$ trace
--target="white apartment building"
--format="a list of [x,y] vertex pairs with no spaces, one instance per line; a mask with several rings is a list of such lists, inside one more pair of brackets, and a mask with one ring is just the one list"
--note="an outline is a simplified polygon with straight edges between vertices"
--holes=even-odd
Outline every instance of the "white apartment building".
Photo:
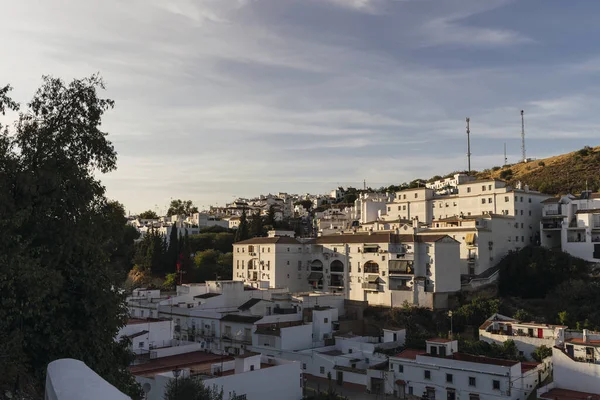
[[427,395],[429,400],[444,399],[451,400],[464,399],[475,400],[526,399],[545,376],[544,365],[537,363],[527,363],[466,354],[458,352],[458,341],[446,339],[431,339],[426,342],[427,350],[406,349],[397,355],[390,357],[385,389],[387,393],[392,393],[399,398]]
[[574,256],[592,262],[600,262],[600,193],[583,192],[580,196],[567,195],[556,198],[550,198],[544,201],[542,219],[540,223],[541,235],[541,243],[543,247],[560,249]]
[[131,318],[124,327],[120,329],[117,335],[116,340],[126,337],[131,341],[131,350],[136,354],[142,354],[149,353],[152,349],[171,346],[173,342],[173,338],[174,328],[171,320],[167,319],[148,318],[142,319]]
[[490,343],[501,344],[508,340],[513,340],[521,355],[531,360],[531,355],[537,347],[544,346],[550,348],[565,342],[565,336],[566,326],[544,324],[532,322],[518,321],[512,318],[499,314],[494,314],[479,327],[479,340]]
[[273,288],[288,287],[292,292],[313,290],[343,293],[347,299],[365,301],[375,305],[398,306],[406,303],[438,308],[446,307],[448,296],[460,290],[460,256],[459,243],[446,235],[414,235],[414,228],[405,227],[405,233],[361,233],[329,235],[303,241],[294,238],[292,233],[272,231],[269,237],[251,239],[234,244],[234,279],[249,283],[263,283]]
[[358,221],[360,225],[379,220],[382,214],[385,214],[387,203],[390,203],[395,197],[393,193],[360,193],[355,201],[351,211],[351,217],[352,221]]

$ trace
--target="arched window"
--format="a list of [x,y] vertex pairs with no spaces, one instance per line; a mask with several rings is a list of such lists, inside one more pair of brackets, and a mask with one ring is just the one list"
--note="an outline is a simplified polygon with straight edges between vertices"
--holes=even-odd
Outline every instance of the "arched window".
[[344,267],[343,263],[339,260],[334,260],[330,265],[330,269],[332,273],[338,272],[343,273],[344,271]]
[[323,265],[322,261],[318,260],[313,260],[311,263],[311,271],[315,271],[322,272],[323,270]]
[[379,273],[379,265],[376,263],[372,261],[369,261],[364,264],[364,272],[367,273]]

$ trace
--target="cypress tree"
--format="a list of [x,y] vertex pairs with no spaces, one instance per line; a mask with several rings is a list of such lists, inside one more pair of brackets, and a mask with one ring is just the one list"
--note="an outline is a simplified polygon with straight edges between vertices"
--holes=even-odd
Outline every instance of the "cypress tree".
[[235,241],[236,242],[242,241],[248,239],[249,237],[249,229],[247,217],[246,213],[246,209],[245,208],[242,210],[242,214],[240,218],[240,223],[236,232]]

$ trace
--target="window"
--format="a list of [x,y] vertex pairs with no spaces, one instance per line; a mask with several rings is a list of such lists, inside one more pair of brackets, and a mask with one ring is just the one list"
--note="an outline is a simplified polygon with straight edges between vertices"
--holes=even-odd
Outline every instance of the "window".
[[386,275],[386,271],[382,271],[381,273],[383,277],[384,276]]
[[492,185],[488,185],[488,190],[492,190]]
[[470,193],[471,192],[471,188],[469,186],[467,189],[467,193]]
[[398,206],[398,211],[402,210],[401,209],[401,207],[399,204]]
[[486,190],[486,186],[484,185],[482,185],[482,191],[485,191]]
[[406,210],[406,205],[404,205],[403,208],[403,210]]
[[523,210],[520,210],[520,215],[523,215]]
[[522,222],[521,224],[521,228],[524,228],[524,224]]
[[399,364],[397,368],[399,373],[403,373],[404,371],[403,365]]
[[469,386],[471,386],[475,387],[476,385],[476,378],[474,377],[469,377]]
[[532,214],[531,210],[530,209],[528,213],[530,217]]
[[424,379],[430,380],[431,378],[431,371],[427,370],[425,370],[424,373]]
[[515,242],[519,242],[519,236],[515,236]]
[[320,368],[320,373],[323,374],[325,373],[325,369],[322,365]]
[[409,395],[413,395],[413,388],[414,387],[410,386],[408,388]]
[[485,204],[486,202],[484,198],[481,199],[482,204]]
[[302,369],[305,370],[307,369],[306,363],[303,363],[302,365]]
[[448,383],[452,383],[453,381],[453,375],[451,374],[446,374],[446,382]]
[[146,342],[139,342],[139,348],[143,348],[145,343]]
[[298,279],[302,279],[302,275],[300,272],[298,275]]
[[524,237],[525,236],[521,236],[521,242],[525,242]]
[[290,277],[290,275],[288,273],[287,276],[288,280]]
[[418,193],[415,193],[415,196],[413,197],[418,198]]
[[254,365],[251,365],[250,367],[250,371],[254,371]]
[[496,390],[500,390],[500,381],[498,380],[493,380],[493,389]]
[[528,203],[532,203],[532,202],[531,198],[528,198]]
[[288,252],[290,252],[290,248],[288,246],[287,251]]
[[236,251],[237,251],[238,254],[240,252],[240,248],[238,247]]
[[290,265],[290,261],[288,259],[287,261],[287,265]]
[[390,212],[391,211],[391,207],[387,207],[387,211]]
[[301,266],[302,262],[300,261],[298,261],[298,271],[301,271],[302,265]]
[[239,269],[240,265],[240,260],[237,260],[236,265],[237,269]]
[[328,318],[324,318],[324,323],[328,323]]
[[488,203],[492,203],[493,199],[492,201],[492,198],[488,198]]
[[524,201],[522,195],[520,198],[521,203],[522,202]]
[[431,353],[432,355],[436,355],[438,354],[438,350],[437,346],[432,346],[431,349]]
[[432,203],[432,208],[435,208],[435,203]]
[[403,199],[406,199],[406,194],[404,194],[403,197]]
[[509,197],[507,196],[505,196],[505,202],[509,202]]
[[348,351],[349,354],[353,352],[353,349],[351,348],[349,348]]

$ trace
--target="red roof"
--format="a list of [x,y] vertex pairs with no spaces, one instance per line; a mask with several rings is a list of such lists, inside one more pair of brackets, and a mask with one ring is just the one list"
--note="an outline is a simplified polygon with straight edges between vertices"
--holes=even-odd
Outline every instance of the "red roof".
[[563,389],[556,388],[540,395],[540,398],[544,399],[555,400],[600,400],[600,395],[596,394]]
[[415,360],[418,355],[422,355],[426,354],[426,351],[422,350],[411,349],[408,349],[404,350],[400,353],[394,356],[397,358],[399,358]]
[[395,383],[399,385],[404,385],[407,383],[403,380],[396,380]]
[[130,366],[129,369],[133,375],[138,375],[155,374],[170,371],[176,368],[183,368],[195,366],[201,364],[205,364],[208,366],[213,363],[217,363],[223,361],[230,361],[235,359],[230,356],[223,356],[215,354],[207,353],[203,351],[197,351],[177,355],[152,359],[146,363]]
[[589,340],[585,341],[581,338],[574,338],[566,341],[566,342],[576,344],[583,345],[600,346],[600,340]]
[[538,367],[541,363],[535,362],[521,362],[521,372],[524,373],[529,371]]

